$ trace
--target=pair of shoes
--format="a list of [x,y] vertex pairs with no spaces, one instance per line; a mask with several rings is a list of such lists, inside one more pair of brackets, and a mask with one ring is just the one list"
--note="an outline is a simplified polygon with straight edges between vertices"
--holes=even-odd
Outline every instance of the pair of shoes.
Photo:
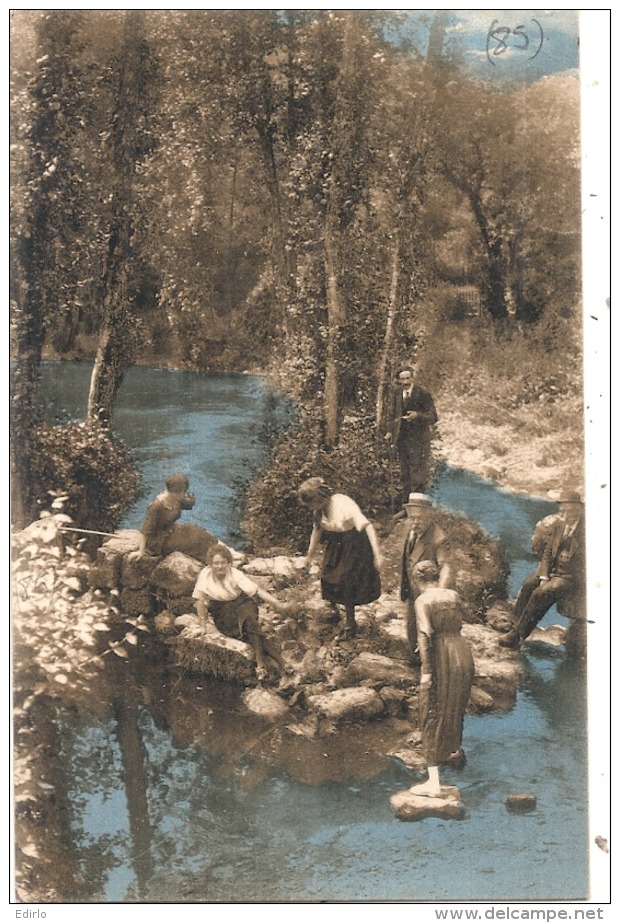
[[510,631],[509,633],[503,636],[499,640],[499,645],[506,648],[515,649],[519,648],[521,639],[518,633],[514,631]]

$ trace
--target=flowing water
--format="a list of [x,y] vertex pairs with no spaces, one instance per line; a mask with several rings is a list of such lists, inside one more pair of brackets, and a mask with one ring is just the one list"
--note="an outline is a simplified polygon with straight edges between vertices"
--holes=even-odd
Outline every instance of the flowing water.
[[[408,824],[393,819],[388,796],[412,783],[410,771],[387,758],[382,723],[312,741],[247,714],[236,691],[171,671],[155,649],[139,662],[111,664],[98,707],[59,716],[56,760],[66,797],[64,836],[69,838],[85,884],[79,899],[104,902],[297,901],[534,901],[582,899],[588,895],[587,764],[584,672],[560,651],[545,656],[526,651],[516,704],[507,711],[466,718],[464,740],[468,761],[462,771],[446,770],[445,783],[458,785],[467,814],[462,822],[434,819]],[[292,408],[256,377],[200,374],[133,368],[122,386],[114,421],[115,432],[135,451],[144,471],[145,493],[123,525],[139,527],[147,503],[172,471],[187,472],[198,501],[191,517],[228,541],[239,541],[241,512],[235,499],[241,481],[267,461],[266,430],[292,419]],[[515,496],[460,470],[446,469],[433,492],[438,503],[471,516],[503,542],[511,567],[511,596],[534,565],[529,541],[536,521],[554,509],[548,502]],[[82,416],[90,366],[83,363],[56,363],[45,366],[43,384],[50,420]],[[516,791],[536,794],[537,810],[523,816],[507,813],[505,799]],[[552,609],[544,623],[566,622]]]

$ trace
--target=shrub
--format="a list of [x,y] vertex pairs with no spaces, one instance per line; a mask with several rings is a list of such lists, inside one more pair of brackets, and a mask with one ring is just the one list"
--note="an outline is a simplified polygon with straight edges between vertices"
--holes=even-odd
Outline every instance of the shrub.
[[122,443],[112,436],[108,428],[97,422],[83,421],[60,426],[42,425],[36,428],[33,436],[32,475],[29,487],[34,504],[41,510],[50,506],[50,494],[63,494],[66,498],[64,509],[79,527],[109,532],[116,528],[126,510],[136,500],[140,485],[140,476],[130,450]]
[[343,422],[339,444],[331,450],[323,448],[319,423],[308,415],[298,427],[286,434],[274,453],[268,470],[253,482],[246,499],[243,528],[255,551],[261,552],[279,545],[297,551],[305,551],[312,526],[311,515],[297,503],[297,490],[302,481],[311,476],[322,476],[335,491],[345,493],[353,498],[370,518],[388,509],[390,501],[390,460],[385,447],[376,445],[374,421],[360,413],[347,415]]

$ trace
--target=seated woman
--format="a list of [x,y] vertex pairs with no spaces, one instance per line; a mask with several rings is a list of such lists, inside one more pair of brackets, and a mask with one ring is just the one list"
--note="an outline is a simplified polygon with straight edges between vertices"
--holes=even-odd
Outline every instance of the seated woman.
[[210,549],[208,556],[209,565],[200,572],[193,594],[195,599],[198,616],[213,623],[220,633],[252,645],[256,661],[256,672],[259,682],[268,677],[268,660],[274,664],[281,676],[294,673],[294,669],[284,661],[276,644],[265,637],[259,623],[257,597],[267,603],[280,613],[290,613],[293,607],[282,603],[247,577],[243,572],[232,566],[232,555],[228,546],[217,544]]
[[377,537],[373,526],[353,499],[343,494],[333,492],[320,477],[313,477],[303,482],[298,491],[299,503],[313,512],[313,528],[305,561],[309,565],[321,538],[326,539],[321,572],[321,590],[323,599],[331,603],[335,616],[339,618],[335,604],[342,604],[345,609],[346,626],[339,637],[343,639],[353,639],[357,630],[355,607],[369,603],[379,598],[381,594],[381,582],[380,578],[381,556]]
[[432,561],[422,561],[412,569],[421,592],[415,602],[421,670],[419,695],[420,723],[423,748],[427,762],[428,780],[410,788],[411,793],[429,796],[441,796],[438,766],[459,757],[464,760],[461,748],[464,715],[467,706],[474,677],[474,663],[469,643],[461,636],[462,618],[462,601],[454,590],[439,587],[439,568]]
[[186,524],[176,524],[183,510],[192,509],[195,504],[194,496],[188,493],[189,482],[186,476],[175,474],[167,478],[165,484],[166,489],[149,505],[141,530],[138,551],[133,553],[132,557],[141,557],[147,554],[155,556],[165,556],[175,551],[182,552],[206,564],[208,551],[218,541],[212,534],[198,525]]

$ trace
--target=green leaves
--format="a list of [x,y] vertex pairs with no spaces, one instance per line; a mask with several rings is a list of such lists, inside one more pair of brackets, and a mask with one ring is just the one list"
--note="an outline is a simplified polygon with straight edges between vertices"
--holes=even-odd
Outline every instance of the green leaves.
[[120,640],[110,640],[101,652],[101,636],[110,633],[113,626],[118,624],[118,615],[101,596],[92,591],[82,592],[83,581],[77,576],[81,572],[85,573],[92,562],[87,556],[71,548],[72,554],[64,554],[61,549],[63,541],[61,530],[69,517],[62,513],[48,513],[45,517],[15,536],[14,582],[13,587],[14,613],[14,668],[16,689],[23,687],[33,690],[22,702],[22,710],[26,715],[39,695],[89,696],[94,679],[104,665],[103,656],[112,653],[123,660],[129,658],[128,650],[136,650],[140,631],[149,632],[143,616],[130,620],[130,628]]

